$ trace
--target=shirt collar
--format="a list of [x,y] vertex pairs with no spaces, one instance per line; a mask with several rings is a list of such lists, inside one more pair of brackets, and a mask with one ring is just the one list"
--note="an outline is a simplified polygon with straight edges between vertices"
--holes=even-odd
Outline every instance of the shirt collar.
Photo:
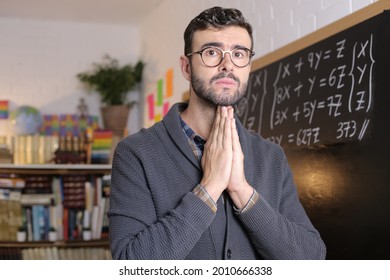
[[202,137],[195,133],[183,119],[180,115],[180,120],[183,130],[188,138],[195,142],[196,145],[199,146],[205,146],[203,145],[207,142]]

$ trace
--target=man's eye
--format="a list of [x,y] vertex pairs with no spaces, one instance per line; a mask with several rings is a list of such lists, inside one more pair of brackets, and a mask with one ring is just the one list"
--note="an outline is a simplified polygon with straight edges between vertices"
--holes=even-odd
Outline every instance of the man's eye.
[[207,50],[206,53],[207,56],[217,56],[218,54],[216,51],[211,49],[212,50]]
[[234,57],[239,58],[243,58],[245,56],[244,52],[240,51],[236,51],[235,53],[234,51]]

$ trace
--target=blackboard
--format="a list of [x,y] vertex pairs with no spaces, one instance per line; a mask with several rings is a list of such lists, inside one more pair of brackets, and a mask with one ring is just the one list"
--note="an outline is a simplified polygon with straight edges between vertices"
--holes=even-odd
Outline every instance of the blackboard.
[[236,112],[239,118],[248,129],[258,133],[264,137],[285,147],[309,147],[319,145],[328,145],[352,141],[361,141],[369,137],[372,125],[372,115],[375,105],[375,71],[381,71],[378,54],[381,46],[381,26],[387,13],[381,13],[354,26],[309,46],[286,57],[280,59],[251,73],[246,94],[236,107]]
[[[242,122],[250,129],[273,141],[282,145],[291,168],[301,201],[310,219],[319,232],[327,247],[327,259],[359,259],[363,260],[390,259],[390,117],[390,18],[389,13],[390,1],[377,1],[377,2],[331,25],[253,62],[249,85],[245,98],[236,108]],[[300,80],[304,82],[306,77],[306,87],[298,94],[294,89]],[[300,74],[295,67],[301,56],[306,63]],[[296,122],[293,116],[296,107],[300,107],[301,113]],[[311,94],[309,80],[315,75],[316,79]],[[338,104],[337,94],[340,94],[340,106],[328,104]],[[337,57],[340,50],[344,57]],[[321,87],[321,79],[327,84]],[[283,115],[287,108],[287,120]],[[338,132],[340,124],[343,131]],[[315,135],[317,126],[319,135]],[[326,54],[331,55],[325,59]],[[303,116],[306,111],[307,117]]]

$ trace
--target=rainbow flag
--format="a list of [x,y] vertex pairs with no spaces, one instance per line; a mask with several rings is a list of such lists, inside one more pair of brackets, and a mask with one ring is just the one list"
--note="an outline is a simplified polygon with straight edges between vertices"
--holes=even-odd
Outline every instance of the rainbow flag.
[[6,100],[0,100],[0,119],[8,119],[9,115],[9,111],[8,106],[9,102]]

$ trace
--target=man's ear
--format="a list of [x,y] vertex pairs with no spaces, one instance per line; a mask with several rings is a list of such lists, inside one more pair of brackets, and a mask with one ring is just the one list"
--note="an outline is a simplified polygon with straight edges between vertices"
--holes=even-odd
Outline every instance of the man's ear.
[[182,55],[181,57],[180,55],[180,65],[181,71],[183,75],[186,80],[190,81],[191,77],[191,70],[189,58],[186,56]]

